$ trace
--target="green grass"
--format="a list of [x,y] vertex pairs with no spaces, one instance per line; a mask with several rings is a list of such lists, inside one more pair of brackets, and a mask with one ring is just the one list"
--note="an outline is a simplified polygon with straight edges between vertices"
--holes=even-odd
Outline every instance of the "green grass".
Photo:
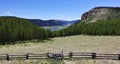
[[[77,36],[61,37],[57,37],[50,40],[52,41],[46,41],[43,43],[38,43],[30,42],[22,44],[8,45],[2,46],[1,44],[0,49],[0,54],[8,54],[6,53],[13,54],[20,54],[33,53],[37,53],[37,54],[41,53],[45,53],[49,52],[54,53],[58,53],[62,51],[67,52],[71,52],[69,51],[76,52],[89,52],[106,53],[120,53],[120,36],[87,36],[79,35]],[[72,64],[119,64],[120,61],[112,60],[85,60],[65,60],[64,62],[67,64],[67,63]],[[21,61],[15,60],[11,61],[7,62],[7,61],[2,61],[1,59],[0,64],[9,64],[9,62],[11,62],[13,64],[14,64],[15,61],[15,64],[18,64],[20,61],[20,64],[27,64],[24,62],[28,62],[28,64],[47,64],[44,62],[48,62],[50,61],[42,60],[44,61],[40,60],[19,60]],[[45,63],[40,63],[43,62]],[[57,62],[60,63],[62,62]],[[39,62],[40,61],[42,62]]]

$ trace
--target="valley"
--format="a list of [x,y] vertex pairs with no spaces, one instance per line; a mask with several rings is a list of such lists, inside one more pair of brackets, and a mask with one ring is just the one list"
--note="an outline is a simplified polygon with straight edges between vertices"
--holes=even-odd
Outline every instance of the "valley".
[[[37,54],[41,53],[45,53],[49,52],[54,53],[58,53],[62,51],[65,53],[68,52],[72,51],[73,52],[88,52],[105,53],[120,53],[120,44],[119,46],[120,42],[120,36],[95,36],[79,35],[75,35],[77,36],[61,37],[57,37],[53,38],[49,41],[46,41],[42,43],[38,42],[27,41],[27,43],[23,43],[19,44],[11,45],[0,46],[0,50],[1,54],[8,54],[6,53],[13,54],[20,54],[33,53],[37,53]],[[118,64],[120,61],[114,60],[89,60],[85,59],[87,60],[65,60],[70,64],[70,63],[73,64],[99,64],[103,63],[101,64]],[[5,64],[17,64],[19,62],[21,64],[33,64],[37,63],[38,64],[42,64],[42,62],[47,64],[48,61],[44,60],[37,59],[39,60],[16,60],[10,61],[0,60],[0,64],[2,63]],[[49,62],[48,64],[50,64]]]
[[120,0],[1,0],[0,3],[1,4],[0,9],[0,64],[120,64]]
[[[62,51],[64,52],[62,53],[77,52],[89,52],[93,53],[93,52],[97,53],[106,54],[119,54],[120,52],[120,28],[119,29],[120,25],[120,7],[95,7],[89,11],[84,13],[81,18],[81,20],[68,21],[58,20],[49,20],[33,19],[29,19],[11,16],[1,16],[0,19],[0,54],[24,54],[31,53],[35,54],[48,53],[59,53]],[[27,60],[12,60],[8,61],[4,60],[0,60],[0,64],[119,64],[120,62],[120,61],[116,60],[99,60],[95,59],[95,60],[90,59],[74,60],[75,59],[69,60],[58,61],[51,59],[29,59]]]

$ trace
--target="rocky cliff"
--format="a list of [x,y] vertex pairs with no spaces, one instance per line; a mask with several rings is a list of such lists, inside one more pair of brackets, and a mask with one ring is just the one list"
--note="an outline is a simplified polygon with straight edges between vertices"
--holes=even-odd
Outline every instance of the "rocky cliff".
[[98,20],[109,20],[113,18],[120,18],[120,7],[97,7],[93,8],[94,9],[87,11],[89,12],[85,12],[81,17],[82,22],[83,21],[92,22],[96,22]]

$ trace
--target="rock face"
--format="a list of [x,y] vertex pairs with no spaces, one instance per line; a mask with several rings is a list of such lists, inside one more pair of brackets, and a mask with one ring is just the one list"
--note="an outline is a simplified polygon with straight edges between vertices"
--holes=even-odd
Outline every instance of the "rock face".
[[98,20],[110,20],[112,18],[120,18],[120,7],[96,7],[91,10],[83,14],[81,18],[82,21],[92,22],[96,22]]

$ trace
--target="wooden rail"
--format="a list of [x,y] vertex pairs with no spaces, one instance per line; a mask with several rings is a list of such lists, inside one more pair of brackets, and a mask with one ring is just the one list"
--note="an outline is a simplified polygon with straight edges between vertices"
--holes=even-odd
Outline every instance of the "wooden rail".
[[0,54],[0,60],[7,60],[20,59],[62,59],[60,60],[69,59],[105,59],[116,60],[120,60],[120,54],[101,54],[93,53],[79,52],[75,52],[63,53],[63,51],[60,53],[56,53],[58,54],[53,53],[49,53],[39,54],[29,54],[19,55],[5,54]]

